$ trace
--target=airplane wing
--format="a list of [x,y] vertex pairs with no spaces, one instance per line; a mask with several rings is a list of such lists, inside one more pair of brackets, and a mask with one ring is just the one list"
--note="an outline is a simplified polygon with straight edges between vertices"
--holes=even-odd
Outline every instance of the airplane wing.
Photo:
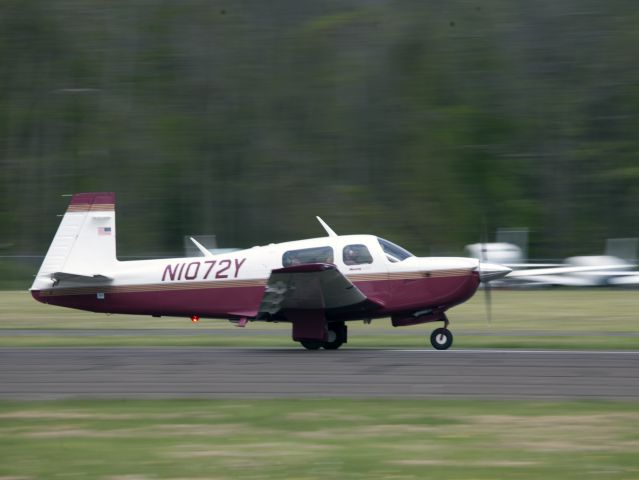
[[630,286],[631,285],[639,285],[639,272],[633,271],[635,272],[627,272],[627,275],[623,276],[622,275],[612,278],[608,279],[608,283],[615,285],[619,285],[621,286],[626,285]]
[[[589,286],[593,285],[593,281],[590,277],[605,275],[606,276],[617,276],[626,275],[634,272],[625,272],[622,270],[629,267],[626,265],[606,265],[604,266],[570,266],[547,268],[538,268],[519,270],[515,270],[508,274],[506,279],[511,279],[525,281],[534,284],[548,284],[579,287],[580,286]],[[580,274],[578,275],[569,275],[571,274]]]
[[569,287],[577,287],[592,286],[593,282],[591,279],[561,274],[554,275],[546,274],[537,276],[532,274],[514,277],[512,280],[515,282],[514,285],[528,286],[536,286],[553,285]]
[[537,268],[522,270],[514,270],[508,274],[507,278],[511,278],[546,275],[554,275],[570,273],[589,272],[594,272],[612,270],[619,271],[623,268],[627,268],[627,265],[610,265],[606,266],[593,266],[573,267],[541,268]]
[[502,265],[510,268],[514,270],[521,269],[528,269],[549,268],[555,268],[565,266],[565,264],[559,263],[504,263],[500,265]]
[[287,309],[314,310],[336,310],[361,309],[361,307],[378,308],[380,304],[368,298],[339,271],[334,264],[314,263],[294,266],[273,270],[268,280],[264,295],[258,312],[276,316],[280,312]]

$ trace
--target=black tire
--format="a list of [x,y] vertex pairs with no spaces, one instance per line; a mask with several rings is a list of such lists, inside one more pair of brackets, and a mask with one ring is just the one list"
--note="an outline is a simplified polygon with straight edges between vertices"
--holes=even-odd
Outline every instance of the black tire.
[[344,342],[343,338],[341,336],[338,331],[334,330],[329,327],[327,334],[328,340],[323,343],[323,348],[327,350],[335,350],[339,348]]
[[323,348],[327,350],[335,350],[341,347],[347,340],[347,326],[342,322],[330,324],[327,328],[327,341],[323,342]]
[[437,328],[431,333],[430,340],[433,347],[438,350],[446,350],[452,345],[453,341],[453,336],[449,329],[443,328]]
[[322,347],[324,343],[320,340],[301,340],[300,343],[305,349],[310,350],[317,350]]

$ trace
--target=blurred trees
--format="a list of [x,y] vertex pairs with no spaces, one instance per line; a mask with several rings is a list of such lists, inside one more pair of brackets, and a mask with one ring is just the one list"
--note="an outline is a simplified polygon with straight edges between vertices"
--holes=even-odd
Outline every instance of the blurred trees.
[[223,246],[245,246],[322,235],[313,215],[321,215],[339,233],[379,233],[418,253],[459,253],[463,245],[478,240],[485,217],[489,226],[530,226],[533,257],[552,257],[601,251],[605,237],[639,236],[639,135],[639,29],[639,6],[632,0],[550,0],[422,1],[355,0],[316,2],[247,0],[243,2],[177,0],[116,3],[104,0],[4,0],[0,5],[0,242],[2,253],[45,252],[67,202],[59,194],[94,190],[117,191],[120,254],[180,252],[183,234],[215,233]]

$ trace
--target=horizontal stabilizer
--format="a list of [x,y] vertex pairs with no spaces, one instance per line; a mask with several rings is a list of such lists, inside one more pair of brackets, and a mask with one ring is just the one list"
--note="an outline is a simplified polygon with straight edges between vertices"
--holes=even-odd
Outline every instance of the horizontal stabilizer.
[[54,272],[51,276],[56,282],[63,281],[67,281],[71,282],[92,284],[101,283],[107,282],[112,280],[112,278],[102,275],[97,274],[95,275],[89,275],[77,274],[65,272]]

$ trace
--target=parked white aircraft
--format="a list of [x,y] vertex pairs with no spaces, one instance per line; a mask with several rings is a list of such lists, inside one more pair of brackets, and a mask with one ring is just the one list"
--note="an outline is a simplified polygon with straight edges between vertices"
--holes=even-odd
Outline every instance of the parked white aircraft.
[[514,269],[521,268],[527,268],[550,267],[558,266],[561,264],[551,263],[528,263],[525,258],[520,247],[514,244],[506,242],[488,242],[486,243],[478,243],[466,245],[465,250],[468,256],[484,261],[504,265]]
[[593,286],[635,285],[639,283],[639,272],[635,270],[635,265],[614,255],[599,255],[577,256],[567,258],[561,263],[529,263],[523,256],[521,248],[514,244],[503,242],[491,242],[486,244],[479,243],[468,245],[464,247],[469,255],[482,261],[501,264],[513,269],[513,273],[502,279],[499,285],[554,286],[568,286],[572,287]]
[[576,256],[565,259],[563,264],[565,268],[559,267],[547,269],[541,268],[536,271],[528,270],[533,275],[517,275],[517,280],[528,284],[577,287],[588,286],[595,286],[634,285],[639,284],[639,272],[633,270],[635,266],[618,257],[606,255],[594,255],[590,256]]

